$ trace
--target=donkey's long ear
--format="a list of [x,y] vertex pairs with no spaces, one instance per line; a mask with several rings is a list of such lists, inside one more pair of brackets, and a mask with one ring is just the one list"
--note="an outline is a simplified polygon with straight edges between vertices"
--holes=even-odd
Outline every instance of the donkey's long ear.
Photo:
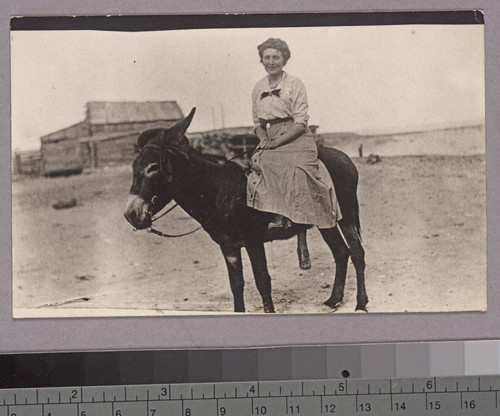
[[139,149],[140,150],[154,137],[158,135],[162,129],[150,129],[143,132],[138,136],[136,142]]
[[186,132],[192,120],[196,110],[196,107],[193,107],[189,115],[168,129],[168,136],[174,141],[178,143],[183,139]]

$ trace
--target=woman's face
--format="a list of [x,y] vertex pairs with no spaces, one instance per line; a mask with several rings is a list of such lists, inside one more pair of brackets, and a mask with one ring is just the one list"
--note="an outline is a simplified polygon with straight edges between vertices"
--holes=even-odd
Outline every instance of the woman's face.
[[271,75],[279,75],[282,71],[285,64],[285,60],[281,52],[273,48],[266,48],[263,52],[261,61],[267,73]]

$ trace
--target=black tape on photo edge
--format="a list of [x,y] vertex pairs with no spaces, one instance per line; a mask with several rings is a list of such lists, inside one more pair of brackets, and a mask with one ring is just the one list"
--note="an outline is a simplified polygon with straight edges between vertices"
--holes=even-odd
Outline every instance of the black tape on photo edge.
[[324,26],[353,26],[418,24],[422,25],[439,24],[484,24],[484,14],[480,11],[428,11],[406,12],[308,13],[267,14],[223,14],[124,16],[35,16],[17,17],[11,19],[11,30],[93,30],[116,31],[142,31],[223,28],[293,27]]

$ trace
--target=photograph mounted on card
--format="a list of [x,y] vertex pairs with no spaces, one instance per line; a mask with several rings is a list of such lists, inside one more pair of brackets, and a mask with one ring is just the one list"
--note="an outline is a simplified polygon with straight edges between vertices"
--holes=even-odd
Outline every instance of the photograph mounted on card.
[[291,25],[290,15],[267,15],[266,25],[255,15],[197,16],[191,27],[172,24],[172,17],[152,16],[151,21],[120,16],[96,25],[96,18],[15,19],[11,21],[13,314],[15,318],[260,313],[296,314],[485,311],[487,306],[486,242],[484,18],[479,12],[406,14],[368,13],[331,15],[328,26],[322,14],[311,14]]

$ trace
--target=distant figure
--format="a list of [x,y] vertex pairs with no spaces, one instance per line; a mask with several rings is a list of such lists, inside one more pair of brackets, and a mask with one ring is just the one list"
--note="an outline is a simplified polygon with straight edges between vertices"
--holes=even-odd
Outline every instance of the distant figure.
[[360,144],[358,148],[359,157],[362,158],[363,156],[363,144]]

